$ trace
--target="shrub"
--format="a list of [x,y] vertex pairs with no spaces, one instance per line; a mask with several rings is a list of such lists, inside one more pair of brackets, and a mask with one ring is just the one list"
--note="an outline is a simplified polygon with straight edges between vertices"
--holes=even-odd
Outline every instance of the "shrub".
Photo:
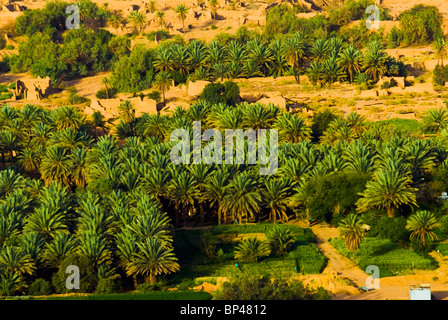
[[270,277],[262,275],[250,273],[237,273],[230,280],[223,283],[222,288],[216,291],[213,296],[213,300],[329,300],[330,296],[327,291],[320,287],[316,290],[312,290],[304,286],[301,281],[294,279],[276,279],[272,282]]
[[390,217],[383,216],[372,224],[369,232],[369,236],[378,237],[384,239],[388,239],[395,243],[397,242],[408,243],[409,239],[410,232],[405,228],[406,224],[406,218],[402,217],[388,218]]
[[427,6],[420,4],[415,6],[411,9],[400,14],[399,18],[400,26],[403,36],[403,43],[407,45],[426,44],[430,43],[443,34],[441,25],[442,25],[443,18],[436,6]]
[[28,295],[35,296],[45,295],[49,295],[53,294],[54,290],[54,289],[50,282],[44,279],[40,278],[38,278],[29,286],[28,291]]
[[82,255],[72,254],[62,261],[58,270],[52,277],[52,283],[57,293],[67,293],[72,291],[66,288],[66,283],[67,277],[69,276],[66,272],[66,268],[71,265],[77,266],[79,268],[80,276],[80,289],[73,289],[74,292],[89,293],[94,292],[98,281],[97,275],[93,267],[87,257]]
[[322,272],[326,265],[327,261],[325,256],[319,251],[317,247],[311,244],[306,245],[300,245],[289,253],[289,257],[295,260],[296,267],[298,272],[305,274],[318,274]]
[[112,87],[113,88],[108,88],[107,93],[105,88],[100,90],[95,94],[96,98],[101,99],[111,99],[115,97],[118,92],[118,90],[117,89]]
[[106,293],[104,294],[116,293],[122,290],[122,280],[120,276],[118,275],[114,275],[114,276],[106,278],[102,278],[98,281],[95,292],[98,293]]
[[137,285],[137,291],[141,292],[146,293],[157,291],[161,291],[162,288],[160,284],[158,283],[153,284],[145,283],[141,283]]
[[147,94],[147,97],[150,99],[156,100],[154,101],[160,102],[161,100],[161,93],[158,91],[154,90]]
[[206,85],[203,90],[200,96],[200,99],[205,101],[212,105],[221,103],[226,104],[230,106],[234,106],[237,104],[239,97],[239,88],[237,84],[231,81],[227,81],[223,83],[225,84],[219,83],[211,83]]

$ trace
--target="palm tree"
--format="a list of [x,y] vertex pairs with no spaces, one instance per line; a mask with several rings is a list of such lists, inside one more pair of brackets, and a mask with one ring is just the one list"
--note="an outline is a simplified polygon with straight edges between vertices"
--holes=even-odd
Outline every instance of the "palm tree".
[[109,80],[107,77],[103,77],[102,79],[102,83],[105,85],[106,99],[109,99],[109,94],[108,90]]
[[433,213],[425,210],[419,210],[408,218],[406,226],[406,229],[412,231],[409,239],[418,238],[421,242],[424,248],[429,240],[430,244],[432,241],[437,240],[437,235],[432,231],[440,226],[440,222],[438,221]]
[[219,2],[217,1],[219,0],[208,0],[211,10],[213,18],[214,21],[216,19],[217,7]]
[[155,76],[154,83],[154,88],[159,91],[162,92],[163,100],[164,105],[166,101],[166,99],[165,94],[173,84],[173,81],[169,72],[163,71],[162,71]]
[[102,132],[105,133],[104,118],[104,117],[101,112],[97,110],[96,112],[95,110],[91,116],[92,120],[92,124],[95,130],[95,136],[97,139],[99,135],[98,132],[98,128],[100,128],[104,131]]
[[20,275],[27,274],[31,275],[35,273],[36,268],[32,259],[30,255],[25,253],[21,248],[10,245],[6,245],[0,252],[0,270],[3,270],[4,272],[17,273]]
[[59,232],[63,231],[67,231],[66,219],[63,213],[59,210],[45,206],[37,207],[34,212],[26,219],[26,224],[24,230],[28,232],[36,232],[46,239],[49,240],[53,239],[55,235]]
[[321,62],[325,61],[329,56],[330,48],[330,44],[327,40],[323,39],[318,39],[311,45],[310,52],[313,57],[314,61]]
[[179,18],[182,22],[182,30],[185,31],[185,26],[184,26],[187,13],[189,9],[183,4],[178,4],[175,10],[175,11],[178,15]]
[[49,265],[54,267],[58,267],[63,260],[70,254],[76,251],[77,247],[77,241],[74,235],[59,231],[55,233],[52,241],[47,243],[44,250],[44,259]]
[[444,107],[440,107],[442,108],[434,109],[430,109],[428,110],[426,115],[422,120],[422,124],[421,126],[423,131],[428,132],[436,132],[436,135],[439,136],[441,131],[442,130],[447,127],[448,123],[448,110]]
[[279,227],[274,227],[267,235],[267,237],[273,253],[280,255],[286,255],[296,240],[296,236],[290,229]]
[[303,62],[306,57],[308,50],[308,44],[307,46],[308,41],[306,36],[302,32],[297,32],[284,43],[283,52],[284,57],[287,59],[293,69],[294,75],[298,84],[300,81],[299,75],[302,67]]
[[158,17],[160,29],[163,29],[164,25],[165,21],[164,23],[165,12],[163,11],[157,11],[156,14],[157,19]]
[[133,122],[135,118],[135,110],[134,106],[131,102],[130,100],[125,100],[121,102],[118,108],[119,112],[120,110],[120,115],[123,121],[127,124],[129,124]]
[[245,261],[252,262],[257,262],[261,258],[269,255],[270,251],[268,243],[266,241],[258,239],[257,237],[251,237],[244,240],[236,246],[235,251],[235,259],[241,259]]
[[347,216],[340,222],[339,227],[340,235],[345,238],[345,243],[347,250],[352,250],[353,252],[352,262],[355,266],[355,253],[360,247],[362,238],[365,233],[369,228],[357,214],[352,213]]
[[70,127],[76,130],[80,128],[85,123],[85,119],[79,109],[73,106],[63,106],[51,112],[55,123],[56,129],[59,130],[65,129]]
[[213,174],[213,170],[212,166],[207,165],[203,164],[194,164],[188,168],[195,180],[196,184],[197,193],[196,194],[196,198],[199,204],[200,223],[201,227],[204,223],[205,219],[204,204],[205,200],[204,193],[205,187],[209,177]]
[[262,191],[262,197],[264,206],[270,210],[269,220],[272,220],[275,225],[277,217],[283,221],[281,222],[288,222],[288,216],[286,215],[287,207],[291,193],[291,187],[292,181],[288,179],[284,178],[278,179],[270,179],[268,178],[265,182],[264,188]]
[[444,37],[445,36],[440,36],[435,39],[434,48],[434,49],[436,53],[439,57],[439,61],[441,61],[441,66],[444,67],[444,61],[443,59],[446,53],[447,43]]
[[129,14],[128,18],[132,23],[135,28],[141,33],[143,29],[143,28],[147,22],[147,18],[146,17],[143,13],[137,11],[133,11]]
[[335,82],[342,80],[343,80],[345,75],[342,70],[338,63],[337,59],[334,55],[326,60],[325,61],[323,65],[324,69],[324,77],[326,82],[330,84],[330,86]]
[[157,50],[155,55],[153,64],[155,69],[158,71],[169,71],[174,70],[173,57],[173,53],[171,49],[162,46]]
[[362,64],[362,55],[361,51],[355,48],[353,44],[351,44],[343,51],[342,51],[337,60],[337,61],[340,66],[342,71],[348,72],[350,81],[350,83],[353,83],[355,75],[361,72]]
[[274,127],[278,128],[280,136],[284,138],[287,141],[293,143],[298,143],[298,142],[310,139],[311,135],[311,128],[306,124],[304,119],[297,115],[293,115],[287,112],[288,113],[282,113],[280,117],[278,117]]
[[148,238],[143,242],[137,242],[138,249],[139,249],[130,262],[126,265],[126,271],[128,275],[141,275],[146,276],[146,281],[151,284],[155,284],[157,280],[157,275],[164,274],[168,274],[179,270],[179,265],[171,247],[167,247],[166,243],[157,238]]
[[174,70],[178,71],[180,74],[184,75],[188,75],[190,71],[190,61],[191,59],[189,49],[187,46],[184,46],[179,44],[175,44],[170,47],[171,53],[172,51],[171,62]]
[[250,174],[241,174],[234,177],[230,183],[226,194],[223,199],[223,209],[232,215],[232,219],[238,218],[240,225],[244,216],[247,221],[249,216],[254,216],[255,213],[258,213],[262,199],[258,189],[258,183]]
[[68,186],[69,182],[69,176],[71,172],[71,167],[70,156],[66,154],[66,149],[57,146],[53,146],[48,148],[42,160],[40,167],[40,171],[43,179],[47,185],[53,181],[57,181]]
[[204,197],[210,202],[210,206],[217,205],[218,224],[221,224],[222,222],[226,223],[226,216],[222,217],[223,206],[223,202],[226,192],[226,188],[230,181],[230,174],[222,170],[218,170],[207,178],[207,183],[205,184]]
[[416,206],[416,193],[417,189],[410,186],[412,182],[410,175],[402,174],[397,170],[385,168],[381,168],[376,172],[373,180],[368,182],[365,190],[361,193],[361,197],[357,202],[357,210],[360,212],[364,212],[373,208],[386,209],[388,217],[395,217],[395,210],[404,205]]
[[21,151],[18,157],[18,162],[19,164],[26,172],[31,173],[37,170],[39,167],[41,160],[38,154],[34,149],[30,148],[25,148],[25,149]]
[[258,131],[261,129],[266,129],[270,128],[275,120],[275,114],[271,112],[271,110],[264,105],[259,103],[254,103],[256,104],[248,105],[243,109],[243,113],[242,122],[243,126],[247,128],[253,129],[258,137]]
[[105,235],[98,235],[93,232],[89,230],[80,234],[79,235],[79,244],[78,251],[82,254],[86,256],[94,267],[96,267],[102,263],[108,263],[111,258],[111,252],[108,247]]
[[379,42],[373,42],[369,44],[368,49],[365,54],[363,58],[363,64],[364,72],[368,75],[372,77],[374,82],[376,82],[386,73],[387,69],[386,65],[387,59],[387,54],[383,51]]
[[175,207],[176,215],[175,219],[176,225],[179,225],[179,211],[181,214],[183,219],[183,223],[185,227],[187,217],[193,210],[194,206],[194,202],[196,195],[196,183],[194,177],[190,174],[185,171],[183,171],[174,176],[171,182],[169,194],[170,199],[174,202]]

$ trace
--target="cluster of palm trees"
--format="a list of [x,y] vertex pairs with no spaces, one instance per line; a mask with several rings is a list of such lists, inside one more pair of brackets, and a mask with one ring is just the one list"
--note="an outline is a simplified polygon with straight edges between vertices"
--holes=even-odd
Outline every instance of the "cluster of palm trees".
[[[360,213],[374,209],[383,210],[392,218],[404,208],[418,208],[419,191],[432,172],[448,168],[445,149],[448,130],[448,111],[444,108],[431,110],[425,118],[422,129],[439,133],[432,139],[398,136],[388,141],[384,140],[387,125],[367,124],[361,115],[353,112],[344,118],[335,117],[316,144],[311,142],[312,129],[310,121],[298,114],[293,114],[273,105],[242,103],[234,107],[196,102],[188,109],[177,107],[169,114],[146,114],[136,118],[132,104],[125,100],[121,106],[120,122],[116,125],[106,125],[98,112],[88,119],[76,108],[71,106],[48,110],[30,104],[17,109],[4,104],[0,109],[0,149],[3,169],[0,173],[0,268],[2,291],[9,286],[18,289],[25,277],[31,277],[49,265],[56,265],[71,253],[85,255],[97,270],[104,270],[105,266],[114,267],[136,278],[141,275],[154,282],[158,274],[173,272],[179,268],[173,253],[171,228],[209,221],[221,223],[268,220],[286,222],[291,216],[311,218],[309,207],[310,189],[316,179],[342,172],[355,176],[367,174],[370,178],[353,208]],[[279,133],[279,170],[272,176],[259,176],[259,164],[172,164],[170,153],[175,141],[170,141],[170,134],[175,129],[184,128],[192,132],[192,121],[201,121],[203,130],[213,128],[222,131],[229,129],[277,129]]]
[[337,81],[362,82],[371,81],[376,82],[384,75],[405,76],[407,71],[405,66],[386,54],[380,42],[372,41],[364,52],[351,44],[344,43],[341,38],[318,39],[313,43],[308,36],[301,32],[297,32],[283,41],[279,40],[265,41],[260,38],[255,38],[246,42],[232,40],[224,45],[214,39],[208,44],[195,40],[186,45],[176,43],[169,45],[161,44],[155,52],[153,65],[157,72],[177,72],[186,79],[197,80],[248,78],[255,77],[294,75],[299,83],[301,74],[306,74],[314,84],[331,84]]

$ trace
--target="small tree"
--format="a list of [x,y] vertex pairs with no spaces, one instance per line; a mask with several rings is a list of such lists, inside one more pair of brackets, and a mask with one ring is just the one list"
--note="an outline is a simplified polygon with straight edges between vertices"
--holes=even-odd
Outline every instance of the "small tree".
[[163,104],[165,104],[166,100],[165,94],[173,84],[173,81],[170,73],[166,71],[162,71],[155,76],[154,83],[153,85],[156,90],[162,93],[163,100]]
[[412,231],[410,236],[410,240],[416,238],[420,240],[424,248],[430,243],[435,240],[437,240],[437,236],[433,230],[440,226],[440,222],[436,218],[433,213],[425,210],[421,211],[418,211],[414,214],[410,216],[408,220],[407,219],[406,229]]
[[179,18],[182,22],[182,31],[185,32],[185,21],[189,8],[187,7],[183,4],[179,4],[176,8],[175,12],[177,13]]
[[340,235],[345,238],[345,243],[347,250],[352,250],[353,254],[352,261],[355,266],[355,251],[360,248],[361,240],[365,233],[370,227],[364,223],[362,219],[358,215],[354,214],[350,214],[340,222],[339,227]]

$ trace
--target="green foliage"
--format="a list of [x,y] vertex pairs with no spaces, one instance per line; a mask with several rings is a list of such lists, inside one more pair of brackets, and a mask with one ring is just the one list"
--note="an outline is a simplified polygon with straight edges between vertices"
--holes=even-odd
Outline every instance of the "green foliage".
[[56,293],[66,293],[70,292],[66,286],[66,281],[68,276],[66,272],[66,268],[71,265],[77,266],[79,269],[80,277],[79,285],[80,283],[80,289],[77,289],[77,292],[90,293],[95,291],[96,286],[98,282],[98,278],[93,266],[90,261],[86,256],[82,255],[75,254],[71,254],[65,259],[61,263],[57,272],[53,274],[52,280],[52,284],[55,289]]
[[405,229],[406,223],[406,218],[402,217],[389,218],[384,216],[371,223],[371,228],[368,234],[372,237],[378,237],[384,239],[388,239],[395,243],[409,243],[409,238],[410,232]]
[[[377,265],[380,269],[380,277],[384,277],[391,276],[414,269],[419,269],[432,270],[437,268],[437,263],[430,256],[422,256],[411,250],[406,249],[399,245],[394,243],[387,239],[378,239],[366,237],[362,241],[360,249],[357,251],[356,262],[361,269],[365,270],[368,265]],[[340,238],[331,239],[331,243],[339,252],[348,257],[351,257],[352,253],[345,248],[344,240]]]
[[427,6],[420,4],[415,6],[411,9],[400,14],[399,18],[400,24],[400,28],[403,38],[403,43],[406,45],[422,45],[430,43],[443,34],[441,26],[442,24],[442,16],[436,6]]
[[218,82],[214,83],[207,84],[204,89],[199,98],[205,101],[209,104],[213,105],[222,103],[230,106],[234,106],[237,102],[239,97],[239,88],[237,84],[231,81],[227,81],[222,84]]
[[49,295],[53,294],[54,290],[50,282],[44,279],[40,278],[38,278],[30,285],[28,289],[27,294],[32,296]]
[[289,253],[289,258],[294,259],[297,268],[297,272],[300,272],[304,274],[319,274],[323,271],[327,264],[327,259],[319,250],[315,245],[309,244],[304,245],[298,245],[294,250]]
[[276,279],[273,281],[268,277],[257,274],[245,273],[237,273],[230,280],[223,283],[222,289],[217,291],[213,296],[213,300],[326,300],[330,298],[330,295],[322,288],[315,290],[310,289],[304,286],[300,281],[296,280]]
[[122,289],[122,280],[120,276],[116,275],[111,277],[105,278],[101,278],[98,280],[96,288],[95,293],[104,294],[108,294],[120,292]]
[[98,99],[110,99],[115,98],[118,91],[116,88],[112,87],[113,88],[103,89],[98,90],[95,95]]
[[111,80],[111,85],[119,91],[122,92],[138,92],[149,88],[153,80],[154,73],[152,63],[151,53],[142,46],[136,46],[129,56],[122,56],[114,65],[112,69]]

